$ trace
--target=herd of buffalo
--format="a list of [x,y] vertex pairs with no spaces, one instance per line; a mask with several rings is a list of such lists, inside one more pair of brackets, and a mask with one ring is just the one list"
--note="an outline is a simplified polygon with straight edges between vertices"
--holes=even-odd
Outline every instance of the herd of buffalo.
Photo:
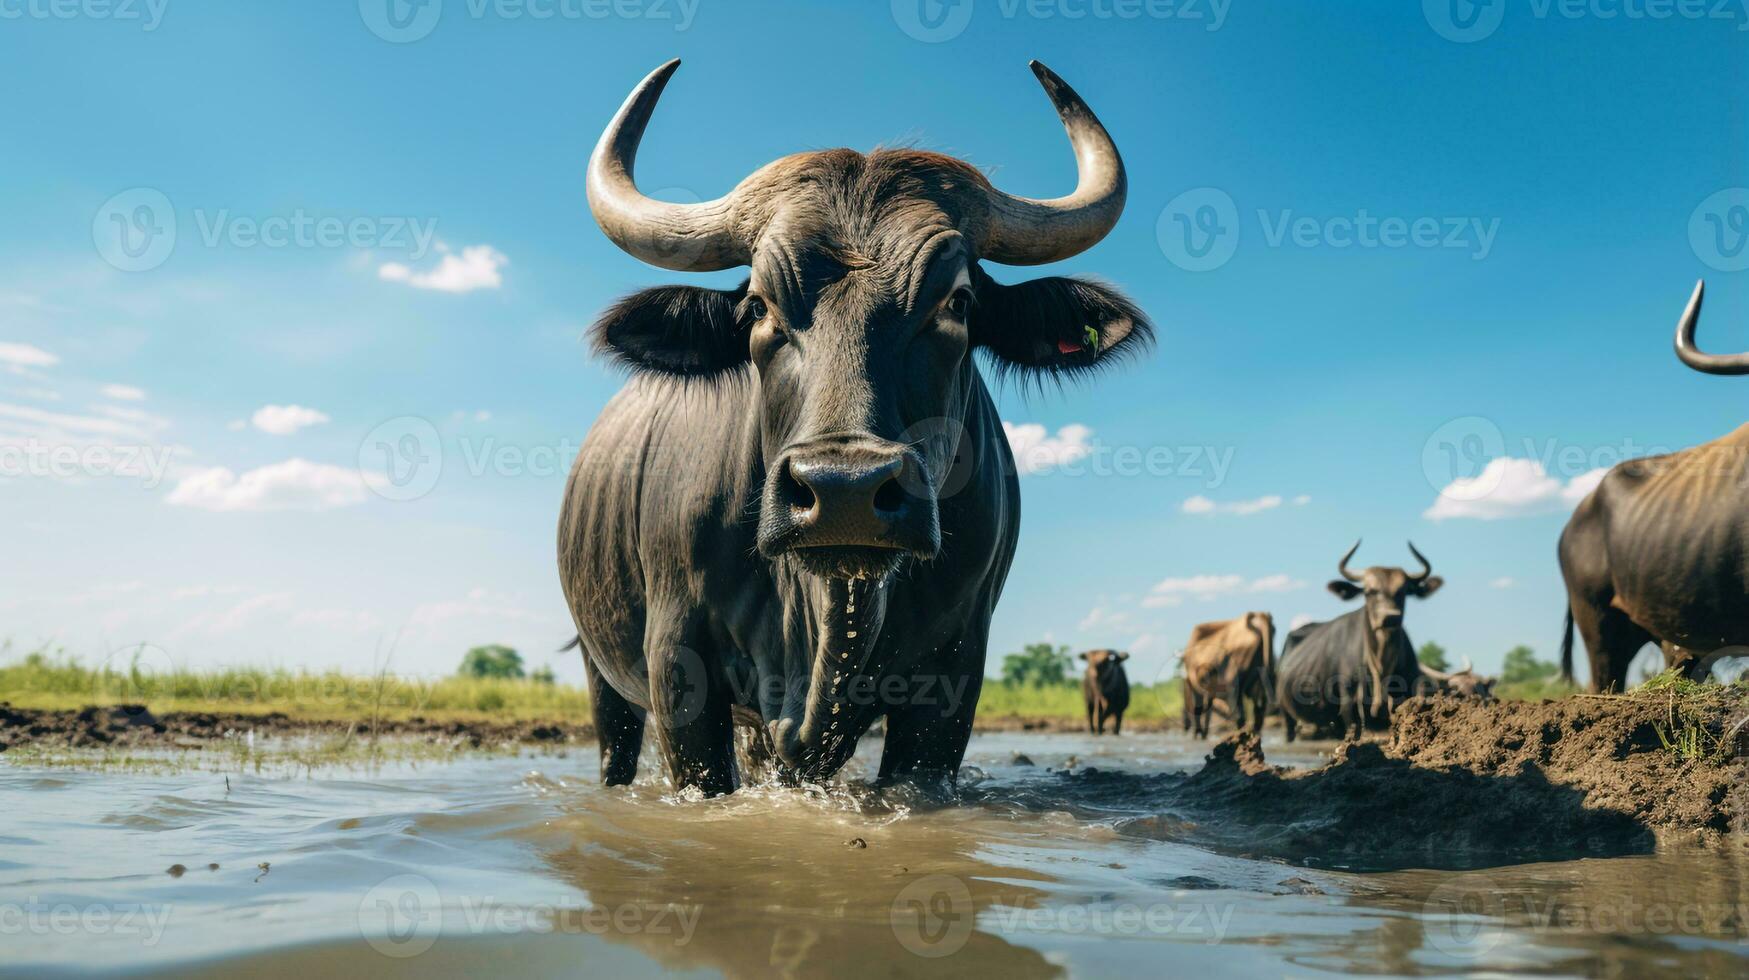
[[[633,177],[638,147],[678,60],[657,68],[634,89],[602,134],[588,164],[586,194],[597,225],[622,250],[652,265],[685,273],[746,268],[738,287],[657,286],[620,299],[593,326],[595,349],[631,373],[589,432],[566,487],[558,534],[559,571],[585,662],[606,783],[630,782],[648,725],[671,780],[709,795],[734,791],[740,781],[736,728],[750,736],[741,747],[791,779],[820,780],[838,771],[875,723],[884,725],[881,780],[954,780],[972,731],[993,613],[1010,570],[1019,530],[1019,478],[1000,418],[974,354],[998,374],[1044,383],[1087,377],[1152,345],[1150,321],[1126,296],[1094,280],[1054,276],[999,283],[985,265],[1029,266],[1067,259],[1100,242],[1122,214],[1129,185],[1117,146],[1082,98],[1047,67],[1031,65],[1067,132],[1079,177],[1067,196],[1036,200],[1001,191],[978,169],[956,158],[910,148],[806,151],[767,163],[716,200],[681,204],[645,197]],[[1630,657],[1648,640],[1698,673],[1722,647],[1748,642],[1749,528],[1741,517],[1749,426],[1707,447],[1619,465],[1579,507],[1560,543],[1569,596],[1568,670],[1575,625],[1591,653],[1594,686],[1619,689]],[[1205,733],[1217,700],[1250,727],[1278,707],[1291,737],[1302,726],[1352,735],[1387,724],[1394,702],[1432,688],[1487,696],[1489,681],[1467,670],[1447,675],[1421,667],[1402,627],[1406,600],[1431,596],[1442,583],[1417,551],[1418,573],[1390,566],[1350,570],[1351,550],[1330,590],[1363,604],[1338,620],[1295,628],[1274,656],[1274,623],[1266,612],[1197,627],[1185,652],[1186,723]],[[1085,654],[1089,727],[1119,729],[1128,698],[1120,652]],[[1677,333],[1682,360],[1710,374],[1749,374],[1749,355],[1711,356],[1693,348],[1699,289]]]
[[[1358,738],[1366,729],[1388,727],[1391,708],[1410,696],[1439,693],[1490,700],[1496,679],[1477,674],[1468,663],[1449,674],[1421,664],[1403,626],[1406,599],[1432,596],[1444,582],[1412,543],[1408,547],[1422,568],[1415,574],[1398,567],[1371,566],[1356,572],[1349,567],[1359,542],[1337,563],[1340,576],[1327,587],[1342,599],[1364,598],[1361,607],[1332,621],[1307,623],[1291,631],[1283,643],[1279,665],[1274,648],[1275,625],[1270,612],[1250,611],[1237,618],[1197,624],[1182,652],[1183,728],[1206,738],[1217,703],[1224,703],[1235,727],[1259,732],[1269,711],[1279,709],[1288,741],[1294,740],[1300,728]],[[1127,654],[1101,649],[1081,656],[1088,661],[1085,679],[1089,732],[1103,734],[1106,711],[1096,712],[1096,695],[1100,704],[1128,705],[1128,683],[1120,664]],[[1121,707],[1113,729],[1121,733]]]

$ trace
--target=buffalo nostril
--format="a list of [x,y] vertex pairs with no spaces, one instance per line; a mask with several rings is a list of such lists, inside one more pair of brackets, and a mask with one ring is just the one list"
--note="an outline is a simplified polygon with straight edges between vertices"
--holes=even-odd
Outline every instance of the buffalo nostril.
[[878,513],[889,514],[895,513],[902,509],[905,503],[905,492],[899,480],[895,477],[886,481],[877,489],[872,502],[874,508]]
[[786,460],[781,467],[776,488],[780,499],[794,511],[806,512],[814,509],[817,502],[816,495],[811,487],[796,476],[790,462]]

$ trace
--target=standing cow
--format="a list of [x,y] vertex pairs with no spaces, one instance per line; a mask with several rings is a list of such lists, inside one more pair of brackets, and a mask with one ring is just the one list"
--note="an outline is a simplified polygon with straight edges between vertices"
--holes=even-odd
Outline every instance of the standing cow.
[[[1615,466],[1575,510],[1560,539],[1558,555],[1569,598],[1561,655],[1562,676],[1571,681],[1575,625],[1587,646],[1594,692],[1624,690],[1631,662],[1646,643],[1659,643],[1669,666],[1683,665],[1690,678],[1705,678],[1720,655],[1749,644],[1749,470],[1749,428],[1747,424],[1712,442],[1673,453],[1628,461]],[[1749,375],[1749,353],[1714,355],[1696,349],[1695,336],[1704,294],[1704,282],[1698,283],[1676,329],[1675,350],[1681,360],[1696,371],[1718,375]]]
[[1080,654],[1080,659],[1087,662],[1082,684],[1089,731],[1093,734],[1103,734],[1107,719],[1113,721],[1113,733],[1121,735],[1122,716],[1127,709],[1130,698],[1129,682],[1122,662],[1129,658],[1129,653],[1110,650],[1095,650]]
[[983,262],[1029,265],[1064,260],[1096,244],[1117,222],[1127,193],[1124,167],[1112,139],[1077,93],[1041,64],[1032,65],[1065,126],[1080,176],[1070,196],[1038,201],[997,191],[979,170],[955,158],[911,149],[806,151],[765,165],[719,200],[687,205],[645,198],[632,175],[640,140],[677,61],[656,69],[631,94],[602,135],[588,166],[587,194],[596,223],[619,247],[650,264],[693,273],[749,266],[749,279],[731,289],[663,285],[621,299],[592,328],[597,349],[633,373],[590,431],[570,475],[557,536],[561,581],[581,640],[606,784],[632,780],[648,713],[667,772],[677,785],[719,795],[737,787],[732,724],[752,724],[788,775],[817,781],[836,772],[877,717],[886,720],[881,779],[953,779],[964,754],[982,681],[989,623],[1012,560],[1019,524],[1019,485],[1002,424],[973,356],[981,351],[998,369],[1047,380],[1084,375],[1146,345],[1151,327],[1130,301],[1102,284],[1053,276],[1005,286],[986,273]]
[[1291,632],[1284,646],[1277,675],[1277,700],[1282,710],[1287,740],[1294,740],[1298,724],[1319,728],[1340,727],[1345,738],[1359,739],[1366,726],[1388,727],[1393,705],[1413,695],[1423,681],[1419,663],[1403,625],[1407,598],[1429,598],[1444,584],[1412,542],[1408,547],[1423,569],[1416,575],[1395,567],[1369,567],[1357,575],[1347,565],[1360,546],[1358,541],[1338,564],[1342,578],[1328,583],[1330,591],[1345,601],[1364,596],[1362,607],[1332,621],[1305,625]]
[[[1232,706],[1236,728],[1261,732],[1274,680],[1274,625],[1270,613],[1253,611],[1234,619],[1197,624],[1183,653],[1184,673],[1183,690],[1187,715],[1193,721],[1196,737],[1207,737],[1217,697]],[[1246,700],[1251,702],[1251,717],[1249,723],[1246,714]]]

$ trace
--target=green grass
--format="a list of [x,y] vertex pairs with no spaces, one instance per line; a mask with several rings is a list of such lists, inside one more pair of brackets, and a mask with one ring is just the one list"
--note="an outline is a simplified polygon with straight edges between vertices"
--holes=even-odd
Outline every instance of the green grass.
[[[983,686],[978,707],[980,715],[1015,715],[1080,719],[1085,717],[1085,704],[1079,682],[1038,686],[987,680]],[[1132,685],[1129,706],[1124,718],[1141,721],[1179,718],[1182,700],[1180,682],[1174,679],[1151,685]]]
[[1628,691],[1625,697],[1651,701],[1666,708],[1666,721],[1655,726],[1658,737],[1665,750],[1686,761],[1715,760],[1733,756],[1742,724],[1742,709],[1749,692],[1749,683],[1741,680],[1727,684],[1702,683],[1687,679],[1676,670],[1667,670]]
[[1504,700],[1521,700],[1526,701],[1557,700],[1582,692],[1582,687],[1564,681],[1558,676],[1507,683],[1502,681],[1491,688],[1495,697]]
[[448,677],[437,679],[404,678],[385,673],[364,677],[333,672],[315,673],[279,669],[239,668],[204,671],[158,667],[146,658],[115,657],[102,669],[86,666],[71,658],[37,652],[12,663],[0,663],[0,699],[21,708],[74,709],[90,705],[142,703],[153,711],[276,712],[311,721],[428,718],[515,720],[587,720],[590,716],[587,692],[579,687],[521,680]]

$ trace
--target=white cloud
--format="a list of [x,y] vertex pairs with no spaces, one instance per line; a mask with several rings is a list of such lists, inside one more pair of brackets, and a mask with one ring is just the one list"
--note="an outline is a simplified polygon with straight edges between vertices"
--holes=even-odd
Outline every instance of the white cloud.
[[60,363],[58,356],[29,344],[13,342],[0,342],[0,363],[21,368],[40,367],[50,367]]
[[1305,506],[1311,502],[1311,497],[1305,494],[1301,494],[1294,497],[1291,502],[1295,506]]
[[1575,505],[1599,483],[1608,469],[1598,468],[1575,477],[1566,484],[1548,474],[1540,462],[1525,458],[1500,457],[1491,460],[1477,476],[1457,479],[1440,491],[1440,496],[1422,516],[1433,521],[1464,518],[1486,520],[1520,517],[1552,512]]
[[1250,580],[1241,575],[1234,574],[1216,575],[1203,574],[1189,577],[1170,577],[1157,583],[1142,602],[1143,607],[1152,608],[1178,606],[1187,598],[1206,601],[1225,595],[1244,593],[1286,592],[1303,588],[1306,583],[1284,574],[1273,574]]
[[146,392],[142,389],[131,385],[117,384],[105,384],[99,389],[101,394],[105,397],[116,400],[129,401],[138,401],[146,398]]
[[502,285],[501,268],[509,263],[507,257],[488,245],[465,246],[459,254],[444,254],[436,268],[426,272],[416,272],[406,265],[398,262],[384,263],[378,270],[379,278],[388,281],[403,282],[413,287],[455,293],[465,293],[480,289],[496,289]]
[[1110,628],[1125,625],[1129,620],[1129,614],[1106,605],[1102,604],[1094,607],[1078,624],[1078,628],[1083,631],[1090,631],[1102,628]]
[[1294,616],[1290,621],[1289,627],[1290,631],[1316,621],[1314,617],[1309,614],[1301,613]]
[[255,411],[250,419],[258,430],[277,435],[291,435],[303,428],[331,421],[330,417],[320,411],[294,404],[290,405],[266,405]]
[[1510,589],[1516,586],[1516,580],[1508,576],[1493,579],[1489,584],[1491,588],[1498,589]]
[[375,478],[352,469],[293,458],[283,462],[255,468],[238,475],[227,467],[216,467],[195,472],[183,478],[166,498],[170,504],[214,511],[321,511],[360,504],[368,501]]
[[1003,427],[1016,462],[1017,472],[1022,475],[1045,473],[1055,468],[1075,462],[1087,456],[1092,450],[1089,440],[1092,434],[1091,428],[1080,424],[1070,424],[1060,427],[1054,436],[1049,435],[1045,426],[1036,423],[1016,424],[1004,421]]
[[[1247,516],[1280,507],[1284,499],[1278,495],[1268,495],[1252,500],[1218,503],[1204,496],[1198,495],[1185,500],[1181,508],[1184,513],[1201,515],[1220,513]],[[1296,505],[1310,498],[1296,498]]]
[[552,617],[523,608],[513,597],[492,593],[485,589],[476,587],[468,592],[466,598],[426,603],[415,608],[408,620],[409,629],[430,632],[454,632],[456,623],[487,624],[523,623],[541,624],[550,621]]

